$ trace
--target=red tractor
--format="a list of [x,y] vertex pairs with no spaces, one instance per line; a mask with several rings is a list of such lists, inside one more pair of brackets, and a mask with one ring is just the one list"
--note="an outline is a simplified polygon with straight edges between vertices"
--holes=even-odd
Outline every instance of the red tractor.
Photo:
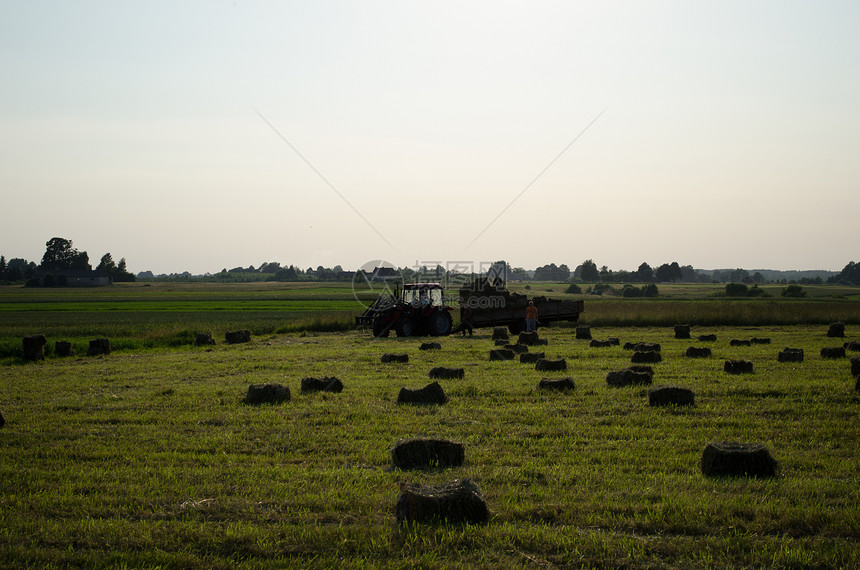
[[396,287],[394,295],[388,294],[380,295],[362,315],[356,317],[356,324],[370,327],[375,337],[387,337],[392,329],[400,337],[427,335],[440,336],[448,335],[452,328],[452,318],[450,313],[453,309],[446,305],[443,287],[438,283],[414,283]]

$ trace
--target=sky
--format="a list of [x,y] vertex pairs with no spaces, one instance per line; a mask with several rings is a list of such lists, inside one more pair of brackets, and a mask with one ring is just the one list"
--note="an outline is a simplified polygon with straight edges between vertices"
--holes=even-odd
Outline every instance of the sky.
[[853,1],[418,2],[24,1],[0,1],[0,254],[39,262],[51,237],[67,238],[96,265],[104,253],[126,259],[129,271],[204,273],[274,261],[303,268],[340,265],[348,271],[380,259],[401,267],[429,264],[476,267],[499,258],[528,270],[551,262],[575,267],[588,258],[615,270],[674,262],[699,268],[840,269],[860,256],[860,33],[860,3]]

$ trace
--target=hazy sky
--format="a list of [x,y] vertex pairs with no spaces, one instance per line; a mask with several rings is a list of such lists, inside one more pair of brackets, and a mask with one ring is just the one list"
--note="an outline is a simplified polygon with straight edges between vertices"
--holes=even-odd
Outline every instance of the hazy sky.
[[305,267],[341,265],[350,270],[376,258],[407,267],[419,262],[479,262],[498,259],[529,268],[552,262],[573,267],[588,258],[617,270],[674,261],[700,268],[838,269],[860,257],[860,2],[851,1],[473,2],[134,2],[98,1],[54,2],[0,1],[0,190],[2,194],[0,254],[39,261],[51,236],[68,238],[96,264],[103,253],[126,258],[131,271],[203,273],[273,261]]

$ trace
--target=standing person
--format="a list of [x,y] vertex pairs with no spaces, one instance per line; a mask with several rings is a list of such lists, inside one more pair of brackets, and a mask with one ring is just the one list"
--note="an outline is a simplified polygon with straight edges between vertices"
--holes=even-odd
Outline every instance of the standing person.
[[465,336],[468,330],[469,337],[473,335],[473,314],[472,309],[467,305],[461,306],[461,325],[462,335]]
[[526,310],[526,332],[530,332],[535,331],[537,326],[538,312],[537,307],[535,306],[533,301],[530,301]]

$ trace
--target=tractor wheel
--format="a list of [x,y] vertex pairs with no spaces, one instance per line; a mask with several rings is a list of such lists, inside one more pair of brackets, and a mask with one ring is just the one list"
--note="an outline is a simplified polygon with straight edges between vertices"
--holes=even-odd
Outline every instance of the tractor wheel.
[[452,327],[452,319],[448,311],[444,310],[437,310],[428,319],[429,332],[434,336],[444,336],[450,334]]
[[388,337],[391,327],[391,323],[384,323],[381,319],[377,319],[373,321],[372,328],[373,335],[376,337]]
[[395,326],[395,330],[398,337],[408,337],[414,335],[414,324],[412,319],[403,317],[396,322]]

